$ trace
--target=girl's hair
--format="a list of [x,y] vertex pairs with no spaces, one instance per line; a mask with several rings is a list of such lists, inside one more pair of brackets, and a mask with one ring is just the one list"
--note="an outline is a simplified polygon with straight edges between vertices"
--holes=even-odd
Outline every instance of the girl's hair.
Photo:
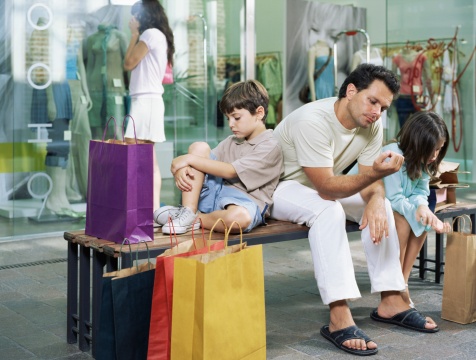
[[[405,160],[407,175],[413,180],[420,178],[422,174],[422,170],[426,172],[431,176],[435,176],[439,166],[446,154],[449,140],[449,134],[445,123],[439,115],[433,112],[427,112],[421,111],[410,116],[406,121],[397,135],[396,140],[399,144],[399,148],[402,150]],[[440,139],[445,141],[435,161],[429,164],[427,163],[432,157]]]
[[266,88],[259,82],[255,80],[247,80],[245,81],[239,82],[232,85],[225,90],[219,105],[220,111],[224,114],[228,114],[232,113],[234,109],[244,109],[249,110],[250,114],[255,115],[258,108],[261,105],[264,109],[264,116],[261,120],[265,122],[268,112],[269,97]]
[[143,0],[135,3],[131,9],[131,13],[138,21],[140,25],[138,30],[141,34],[146,30],[150,28],[156,28],[162,32],[165,35],[167,43],[167,59],[169,64],[173,65],[173,56],[175,51],[174,42],[174,36],[169,24],[167,16],[164,9],[158,0]]

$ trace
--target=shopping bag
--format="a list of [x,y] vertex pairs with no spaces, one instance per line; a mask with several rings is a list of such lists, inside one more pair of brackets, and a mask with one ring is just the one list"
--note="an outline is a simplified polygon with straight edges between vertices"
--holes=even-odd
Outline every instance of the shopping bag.
[[170,63],[167,63],[166,69],[162,83],[163,84],[173,84],[174,82],[173,73],[173,69]]
[[[224,248],[224,240],[211,240],[211,236],[214,226],[221,221],[224,225],[226,230],[226,225],[222,219],[218,219],[212,229],[208,243],[204,239],[203,225],[202,227],[201,239],[196,239],[192,229],[192,239],[179,243],[176,240],[176,245],[172,247],[172,233],[170,234],[171,242],[171,248],[167,250],[156,258],[156,265],[150,324],[148,351],[147,360],[166,360],[170,359],[170,344],[172,317],[173,285],[173,281],[174,261],[175,257],[185,257],[209,251],[220,250]],[[227,235],[225,230],[225,237]]]
[[[94,340],[98,345],[96,348],[95,358],[99,360],[113,360],[118,359],[116,347],[116,321],[123,321],[119,319],[115,320],[112,283],[112,280],[118,278],[124,278],[152,269],[154,265],[149,262],[147,263],[103,274],[101,296],[101,305],[97,320],[98,324],[98,331]],[[132,252],[130,248],[131,260],[132,264]]]
[[435,212],[436,212],[456,204],[456,188],[468,188],[470,184],[460,183],[458,178],[458,174],[469,174],[469,172],[459,170],[460,163],[442,161],[439,166],[437,174],[430,180],[430,187],[435,190],[436,202]]
[[153,240],[153,144],[138,143],[128,144],[123,140],[119,141],[114,140],[104,141],[108,122],[115,119],[111,117],[107,122],[102,141],[91,140],[89,148],[88,183],[85,234],[112,241],[121,244],[126,237],[132,243]]
[[[441,318],[462,324],[468,324],[476,321],[476,235],[470,233],[472,228],[471,219],[466,215],[455,218],[459,227],[458,231],[447,235],[446,255],[445,264],[442,309]],[[461,226],[462,218],[470,221],[468,225],[464,219],[463,226],[469,225],[469,229],[469,233],[465,233]]]
[[198,359],[214,360],[259,359],[266,359],[266,334],[262,245],[248,247],[240,241],[239,245],[227,246],[224,250],[175,259],[174,272],[171,349],[171,360]]

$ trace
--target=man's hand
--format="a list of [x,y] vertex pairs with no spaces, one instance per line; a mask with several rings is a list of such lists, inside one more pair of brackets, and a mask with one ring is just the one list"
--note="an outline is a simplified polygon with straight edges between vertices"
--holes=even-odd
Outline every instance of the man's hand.
[[386,151],[381,153],[374,162],[372,168],[377,174],[381,175],[380,178],[382,178],[386,176],[394,173],[398,171],[402,165],[404,161],[404,157],[401,155],[391,151]]
[[175,177],[175,174],[178,170],[188,166],[190,165],[188,159],[188,154],[184,154],[186,155],[179,156],[173,159],[170,170],[171,170],[171,172]]
[[368,226],[369,228],[371,238],[375,245],[379,244],[384,236],[387,237],[389,236],[389,231],[388,227],[387,216],[385,206],[385,199],[380,197],[374,196],[370,200],[364,210],[361,227],[360,225],[359,229],[361,230]]
[[184,192],[188,192],[192,190],[193,186],[192,185],[191,179],[193,179],[195,175],[193,170],[191,167],[187,166],[180,169],[176,171],[174,175],[175,181],[175,183],[178,189]]

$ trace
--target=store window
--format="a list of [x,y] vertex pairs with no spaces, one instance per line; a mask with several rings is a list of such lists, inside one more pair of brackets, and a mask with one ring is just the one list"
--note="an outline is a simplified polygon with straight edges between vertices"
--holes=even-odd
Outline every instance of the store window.
[[[128,94],[129,74],[123,70],[122,64],[130,36],[128,24],[133,1],[115,0],[106,1],[54,0],[8,0],[1,3],[2,51],[0,57],[0,84],[2,117],[0,123],[0,241],[22,238],[84,228],[88,180],[87,175],[89,141],[122,136],[123,121],[128,109]],[[164,85],[165,121],[166,141],[155,145],[163,178],[161,201],[167,204],[177,204],[180,200],[169,169],[172,158],[185,152],[193,141],[207,141],[213,146],[230,134],[225,119],[216,107],[225,88],[230,82],[245,78],[244,65],[229,69],[226,61],[234,55],[244,60],[245,1],[225,0],[161,0],[169,19],[175,37],[174,84]],[[106,121],[111,117],[116,119],[116,127],[111,123],[105,132]]]

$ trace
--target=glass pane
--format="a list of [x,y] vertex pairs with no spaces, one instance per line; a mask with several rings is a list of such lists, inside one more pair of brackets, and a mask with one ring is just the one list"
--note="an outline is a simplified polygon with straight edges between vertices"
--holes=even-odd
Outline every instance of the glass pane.
[[[123,70],[123,61],[130,37],[129,22],[131,5],[136,1],[78,0],[47,0],[40,2],[33,0],[7,0],[0,4],[1,23],[0,81],[2,119],[0,123],[0,240],[84,228],[85,224],[84,214],[86,207],[88,152],[89,140],[114,137],[122,138],[122,121],[129,108],[128,95],[129,74]],[[189,145],[195,141],[207,141],[213,147],[230,133],[224,118],[216,108],[224,88],[230,80],[243,79],[241,64],[236,71],[227,70],[227,58],[233,56],[242,59],[244,1],[226,0],[162,0],[175,38],[174,84],[165,86],[164,100],[166,141],[155,145],[163,178],[161,202],[176,205],[180,200],[169,170],[171,161],[175,156],[186,153]],[[116,127],[111,121],[105,133],[106,123],[111,116],[116,119]]]

